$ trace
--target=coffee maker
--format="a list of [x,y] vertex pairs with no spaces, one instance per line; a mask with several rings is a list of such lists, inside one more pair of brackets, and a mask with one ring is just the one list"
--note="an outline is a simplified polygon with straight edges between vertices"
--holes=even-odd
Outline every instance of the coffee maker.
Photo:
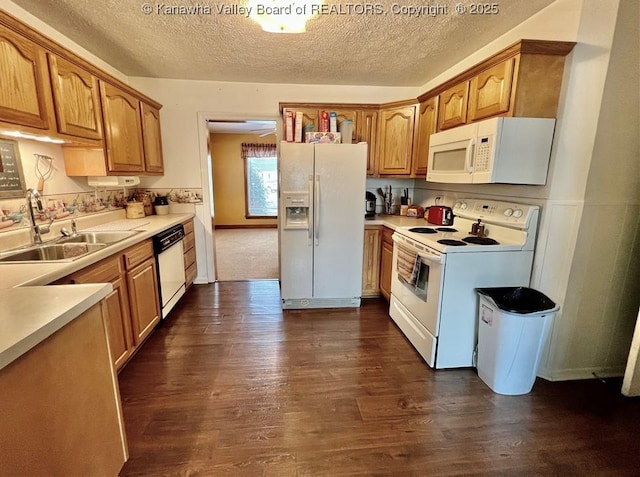
[[372,217],[375,215],[376,207],[376,195],[368,191],[366,191],[365,198],[365,217]]

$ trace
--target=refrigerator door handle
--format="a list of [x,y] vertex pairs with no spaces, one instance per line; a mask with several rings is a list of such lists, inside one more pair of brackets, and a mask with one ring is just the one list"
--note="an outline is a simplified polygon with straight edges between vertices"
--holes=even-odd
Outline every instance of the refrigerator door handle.
[[320,208],[320,175],[318,174],[315,181],[314,212],[314,225],[315,245],[317,246],[319,243],[319,230]]
[[[308,244],[309,246],[313,245],[313,226],[315,214],[313,207],[309,208],[309,213],[312,215],[308,219],[307,226],[308,224]],[[308,177],[308,196],[309,198],[313,197],[313,176],[311,173]]]

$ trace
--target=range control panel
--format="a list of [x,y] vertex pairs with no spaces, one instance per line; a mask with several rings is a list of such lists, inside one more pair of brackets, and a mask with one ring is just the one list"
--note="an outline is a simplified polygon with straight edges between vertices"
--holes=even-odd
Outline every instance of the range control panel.
[[537,218],[539,207],[534,205],[481,199],[462,199],[455,202],[453,209],[454,215],[467,218],[473,220],[481,219],[487,222],[521,228],[528,228],[530,222],[533,218]]

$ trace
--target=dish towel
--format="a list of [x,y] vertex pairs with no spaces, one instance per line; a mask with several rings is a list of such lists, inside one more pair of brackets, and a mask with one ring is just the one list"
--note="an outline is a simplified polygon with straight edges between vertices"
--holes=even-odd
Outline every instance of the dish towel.
[[395,244],[398,248],[398,275],[402,280],[411,285],[415,285],[420,271],[420,267],[422,262],[418,254],[400,245]]

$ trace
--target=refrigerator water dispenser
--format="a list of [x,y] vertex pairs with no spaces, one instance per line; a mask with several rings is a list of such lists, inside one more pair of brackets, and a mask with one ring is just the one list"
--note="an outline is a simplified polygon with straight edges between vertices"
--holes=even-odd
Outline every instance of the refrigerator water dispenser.
[[309,192],[283,192],[282,202],[285,209],[284,226],[285,229],[309,229]]

